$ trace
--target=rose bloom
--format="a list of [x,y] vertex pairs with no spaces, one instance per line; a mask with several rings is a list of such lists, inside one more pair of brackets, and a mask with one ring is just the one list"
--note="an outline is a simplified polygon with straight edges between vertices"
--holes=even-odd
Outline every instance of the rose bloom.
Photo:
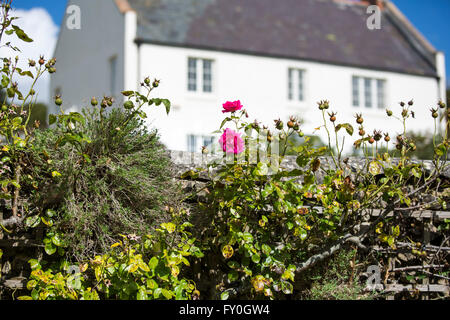
[[240,135],[240,133],[236,132],[231,129],[227,128],[219,140],[220,145],[221,145],[224,152],[229,153],[239,154],[243,152],[245,143],[244,142]]
[[224,113],[231,112],[235,112],[240,110],[244,107],[243,106],[240,101],[241,100],[236,100],[238,101],[231,102],[229,101],[223,104],[223,109],[225,109],[221,111]]

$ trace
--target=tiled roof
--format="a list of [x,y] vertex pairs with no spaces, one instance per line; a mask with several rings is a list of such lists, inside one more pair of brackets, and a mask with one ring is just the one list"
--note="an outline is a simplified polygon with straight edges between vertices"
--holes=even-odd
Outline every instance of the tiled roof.
[[132,8],[137,12],[138,18],[137,38],[141,41],[207,49],[317,61],[321,62],[429,76],[436,76],[435,66],[424,58],[412,45],[385,10],[382,17],[380,30],[369,30],[366,25],[367,18],[366,7],[360,4],[352,4],[348,1],[326,0],[127,0]]

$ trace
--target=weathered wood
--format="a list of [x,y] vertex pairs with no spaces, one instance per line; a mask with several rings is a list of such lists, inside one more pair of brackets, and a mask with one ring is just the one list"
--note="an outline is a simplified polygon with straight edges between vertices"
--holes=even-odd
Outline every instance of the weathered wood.
[[45,246],[41,243],[31,240],[24,240],[6,239],[1,239],[0,242],[0,247],[7,248],[27,247],[43,247]]
[[428,285],[420,284],[412,285],[390,284],[385,285],[381,284],[371,285],[366,286],[365,291],[370,291],[396,292],[397,293],[407,291],[411,292],[419,290],[422,293],[427,292],[431,292],[449,294],[450,292],[450,286],[433,284],[426,284]]
[[13,278],[6,280],[0,282],[0,286],[2,286],[9,289],[16,290],[26,289],[27,279],[24,277],[15,277],[17,278]]
[[395,268],[391,271],[394,272],[411,271],[415,270],[428,269],[434,268],[435,269],[439,269],[447,267],[444,265],[424,265],[422,266],[411,266],[399,268]]

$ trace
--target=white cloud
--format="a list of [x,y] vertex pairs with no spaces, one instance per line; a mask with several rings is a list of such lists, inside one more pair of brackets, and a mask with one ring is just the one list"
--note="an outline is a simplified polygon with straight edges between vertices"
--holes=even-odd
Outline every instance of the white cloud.
[[[13,58],[19,55],[19,64],[21,68],[28,70],[28,59],[39,60],[39,55],[44,55],[46,60],[52,58],[56,44],[59,28],[53,21],[51,16],[44,8],[33,8],[29,10],[23,10],[19,9],[15,10],[12,15],[21,18],[12,22],[24,30],[27,35],[35,41],[28,43],[19,40],[16,35],[4,36],[2,43],[3,44],[11,40],[11,44],[19,48],[22,52],[15,52],[10,49],[4,48],[0,48],[0,57],[9,57]],[[35,90],[38,94],[38,101],[48,103],[50,98],[49,87],[49,75],[45,74],[38,82],[35,87]],[[18,79],[19,89],[23,93],[28,91],[32,83],[31,79],[27,77],[22,77]]]

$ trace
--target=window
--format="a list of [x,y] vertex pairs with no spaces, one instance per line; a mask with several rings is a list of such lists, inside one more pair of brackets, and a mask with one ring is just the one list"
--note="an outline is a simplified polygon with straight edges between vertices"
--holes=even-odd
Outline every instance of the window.
[[188,135],[187,140],[188,138],[187,145],[187,151],[190,152],[197,152],[200,150],[197,150],[197,137],[194,135]]
[[288,71],[288,100],[304,101],[304,70],[289,68]]
[[109,61],[110,67],[110,79],[109,77],[110,83],[110,91],[111,95],[114,95],[116,92],[116,87],[117,69],[117,56],[112,56]]
[[353,106],[357,107],[360,105],[359,96],[359,77],[353,76],[352,79],[352,96]]
[[213,62],[212,60],[192,58],[188,58],[188,91],[192,91],[192,92],[201,90],[206,93],[213,93]]
[[187,151],[190,152],[202,152],[201,147],[204,146],[208,149],[210,153],[214,153],[214,144],[215,138],[214,136],[194,135],[193,136],[192,134],[187,136]]
[[188,90],[191,91],[196,91],[197,89],[197,59],[189,58],[188,65]]
[[379,109],[384,109],[385,107],[385,81],[383,80],[377,80],[377,105]]
[[372,83],[371,79],[367,78],[364,78],[364,89],[365,103],[365,107],[367,108],[371,108],[372,106]]
[[[386,98],[386,81],[381,79],[376,79],[364,77],[352,76],[352,103],[354,107],[359,107],[363,105],[367,108],[371,108],[375,106],[380,109],[385,108]],[[364,92],[362,97],[361,92]]]

